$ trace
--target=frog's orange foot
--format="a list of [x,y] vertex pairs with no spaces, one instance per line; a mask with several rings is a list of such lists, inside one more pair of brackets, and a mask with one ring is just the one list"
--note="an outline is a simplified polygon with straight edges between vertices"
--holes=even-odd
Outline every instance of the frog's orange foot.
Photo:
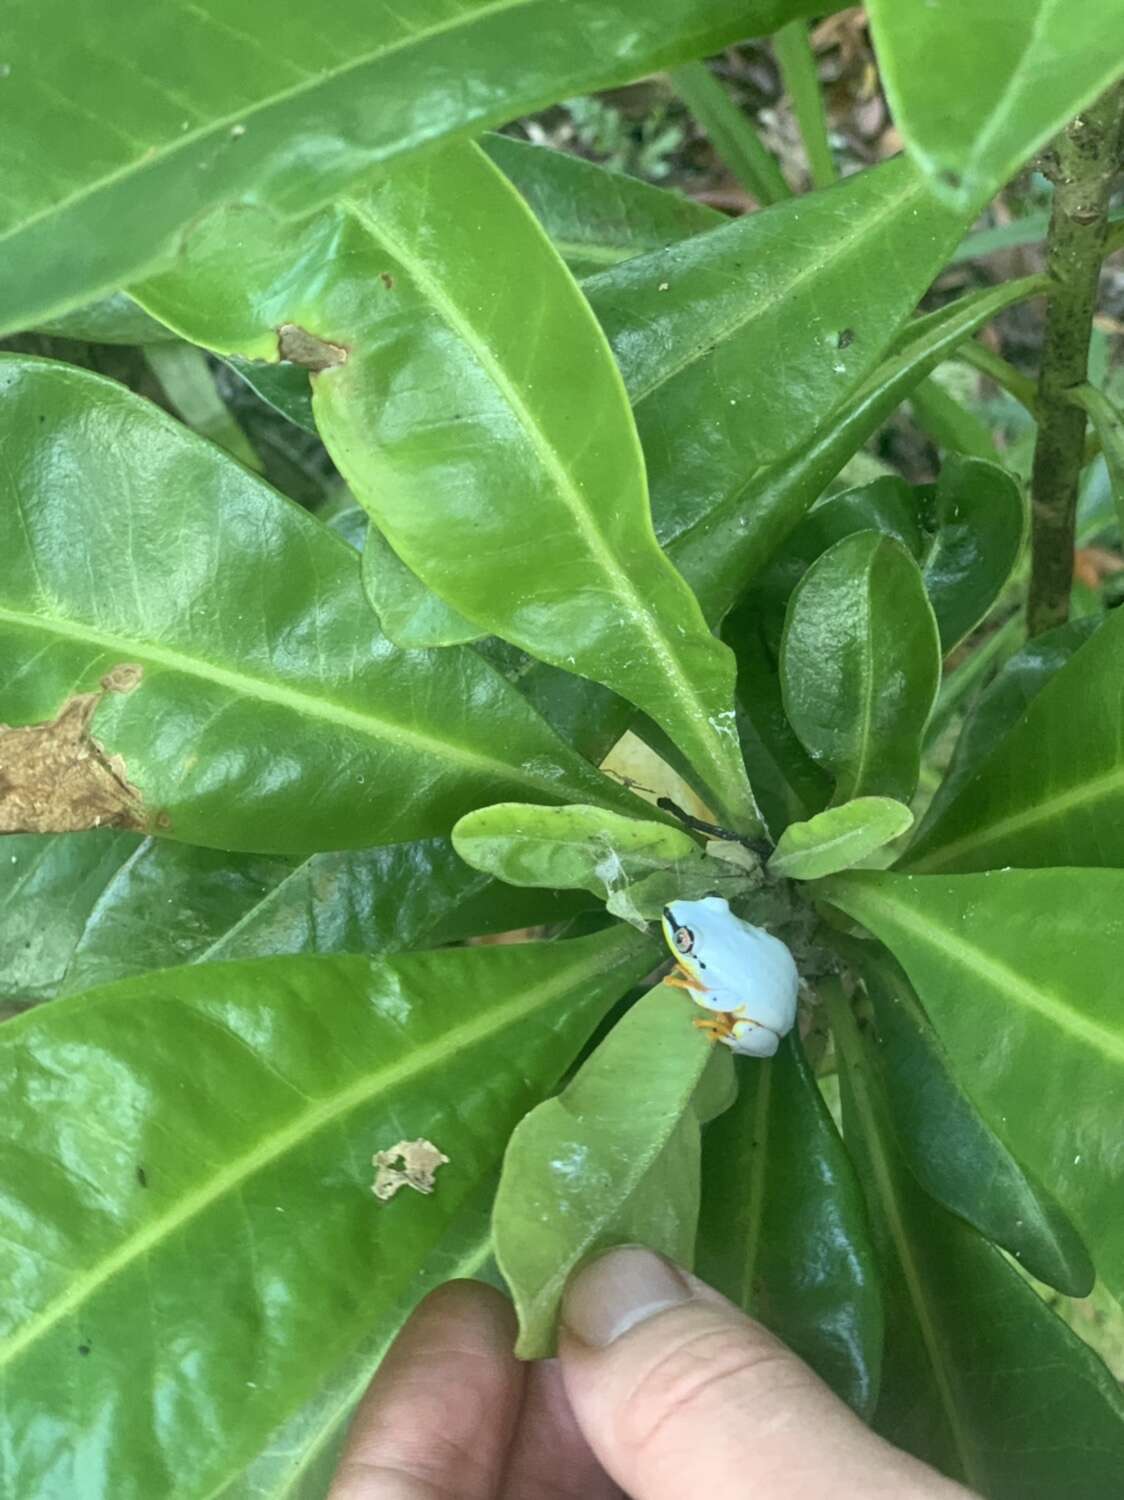
[[726,1041],[732,1036],[735,1024],[739,1018],[732,1012],[719,1012],[709,1016],[695,1018],[692,1023],[696,1028],[706,1033],[713,1042]]
[[677,964],[674,970],[664,978],[663,983],[670,987],[689,991],[706,992],[707,987],[680,964]]

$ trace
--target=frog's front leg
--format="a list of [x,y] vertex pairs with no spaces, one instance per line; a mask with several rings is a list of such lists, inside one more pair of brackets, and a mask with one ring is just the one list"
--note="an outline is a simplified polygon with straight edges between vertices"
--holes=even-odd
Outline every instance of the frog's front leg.
[[677,962],[673,971],[666,976],[662,982],[669,987],[695,992],[708,993],[708,988],[681,963]]

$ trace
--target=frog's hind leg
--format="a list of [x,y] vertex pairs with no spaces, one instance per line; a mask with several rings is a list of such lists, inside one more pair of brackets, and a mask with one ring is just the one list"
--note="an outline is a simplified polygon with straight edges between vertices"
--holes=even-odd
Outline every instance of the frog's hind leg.
[[714,1042],[726,1042],[729,1046],[735,1027],[741,1018],[734,1012],[718,1012],[704,1017],[696,1017],[693,1021],[694,1026],[705,1033]]

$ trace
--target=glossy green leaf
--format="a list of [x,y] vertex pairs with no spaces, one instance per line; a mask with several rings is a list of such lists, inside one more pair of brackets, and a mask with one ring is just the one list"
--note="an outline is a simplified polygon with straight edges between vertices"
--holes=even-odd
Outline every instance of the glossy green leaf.
[[916,562],[899,542],[873,532],[857,532],[834,545],[806,573],[789,601],[781,653],[781,678],[786,714],[810,755],[834,775],[836,803],[869,793],[910,801],[918,780],[922,734],[939,685],[940,657],[937,629]]
[[54,319],[39,323],[36,331],[50,336],[74,339],[86,342],[131,345],[147,345],[171,341],[175,338],[166,327],[145,311],[126,293],[117,291]]
[[909,852],[907,866],[915,871],[1000,869],[1007,866],[1120,865],[1124,848],[1124,697],[1119,689],[1124,669],[1124,611],[1111,611],[1093,635],[1033,698],[1008,734],[966,780]]
[[729,223],[726,215],[682,194],[600,166],[564,151],[534,145],[502,135],[488,134],[481,139],[480,146],[522,194],[574,274],[585,275],[626,259]]
[[469,134],[572,95],[629,81],[684,58],[706,56],[749,34],[765,34],[813,6],[802,0],[697,0],[686,12],[678,0],[655,0],[640,14],[629,0],[567,0],[561,7],[538,0],[416,0],[405,13],[387,0],[346,1],[322,16],[302,7],[246,0],[235,16],[213,0],[187,8],[156,8],[143,17],[111,0],[91,0],[77,29],[66,0],[18,4],[9,16],[5,44],[4,212],[0,218],[6,272],[0,297],[0,331],[21,328],[121,285],[177,252],[209,209],[231,202],[265,206],[281,220],[305,216],[380,163],[453,134]]
[[1089,640],[1099,620],[1075,620],[1035,637],[1005,661],[991,683],[980,694],[966,714],[949,765],[919,827],[916,843],[923,841],[930,826],[936,823],[949,803],[1018,722],[1027,707],[1060,668]]
[[356,554],[327,529],[211,446],[118,385],[72,367],[8,356],[0,367],[9,430],[6,466],[0,479],[0,548],[6,560],[0,587],[0,630],[5,664],[0,713],[9,724],[50,723],[74,691],[97,692],[102,678],[125,665],[142,669],[133,691],[104,691],[91,728],[106,755],[119,755],[142,804],[126,814],[171,836],[206,845],[294,853],[444,832],[469,807],[507,795],[621,802],[621,792],[558,741],[509,685],[472,652],[399,653],[380,635],[361,589]]
[[481,808],[462,817],[452,830],[453,847],[467,864],[511,885],[567,889],[585,889],[605,900],[618,889],[683,861],[703,861],[702,849],[686,832],[662,823],[627,818],[596,807],[576,805],[548,809],[524,804],[508,803]]
[[398,557],[377,527],[372,524],[367,529],[361,567],[364,588],[385,634],[394,644],[404,649],[420,649],[467,643],[480,639],[485,632],[467,620],[429,588]]
[[0,846],[0,1007],[20,1007],[51,998],[59,988],[77,942],[105,888],[142,842],[135,834],[107,829],[83,834],[10,836]]
[[899,959],[933,1022],[962,1083],[1017,1156],[1049,1188],[1080,1229],[1103,1279],[1119,1295],[1124,1288],[1124,1219],[1119,1212],[1119,1103],[1124,1083],[1124,1023],[1120,1003],[1120,955],[1124,934],[1124,870],[1003,870],[979,875],[929,876],[852,873],[825,882],[823,896],[875,933]]
[[954,397],[936,378],[930,377],[918,385],[910,395],[910,409],[917,426],[941,449],[992,462],[996,460],[997,453],[991,430],[984,420]]
[[1051,1195],[1022,1168],[998,1135],[990,1129],[963,1088],[947,1054],[900,966],[878,944],[851,942],[846,951],[859,968],[875,1009],[876,1032],[872,1046],[893,1113],[898,1142],[908,1163],[928,1193],[1009,1252],[1036,1278],[1076,1298],[1088,1295],[1094,1283],[1094,1271],[1085,1246]]
[[777,161],[759,137],[753,121],[732,98],[705,62],[696,60],[682,64],[669,73],[670,83],[708,137],[717,154],[733,175],[762,207],[788,199],[792,193]]
[[1124,3],[1108,0],[1091,7],[1072,7],[1049,0],[950,0],[918,8],[887,0],[871,0],[868,10],[881,75],[895,121],[916,161],[931,175],[935,189],[962,208],[981,207],[1043,143],[1124,71]]
[[739,1062],[737,1103],[706,1128],[703,1138],[703,1187],[697,1251],[697,1273],[782,1338],[861,1414],[869,1417],[878,1394],[883,1331],[881,1299],[861,1191],[796,1034],[792,1032],[773,1059]]
[[965,1223],[926,1197],[905,1165],[876,1067],[844,1001],[839,997],[830,1007],[836,1046],[840,1055],[845,1137],[866,1191],[886,1299],[886,1340],[881,1393],[874,1424],[885,1436],[994,1500],[1054,1500],[1062,1494],[1081,1500],[1098,1500],[1115,1486],[1124,1457],[1124,1404],[1118,1386],[1096,1355],[1051,1311],[1025,1279]]
[[264,466],[250,439],[216,388],[213,374],[203,351],[188,344],[177,341],[169,344],[155,343],[146,350],[146,361],[159,382],[171,408],[180,419],[194,431],[216,443],[249,468],[261,474]]
[[[196,235],[190,268],[145,285],[143,303],[201,343],[248,357],[267,357],[278,349],[315,368],[313,404],[317,425],[342,476],[403,561],[433,590],[469,620],[544,660],[604,683],[648,712],[699,770],[727,819],[751,828],[754,814],[733,727],[733,657],[707,630],[696,601],[658,546],[652,530],[643,463],[621,379],[590,308],[522,199],[478,147],[448,146],[309,221],[298,236],[261,214],[216,218]],[[228,242],[236,226],[247,255],[243,280],[230,286]],[[311,281],[293,275],[293,265],[317,268]]]
[[826,809],[805,822],[790,823],[781,836],[767,866],[774,876],[802,880],[817,879],[855,866],[909,829],[913,821],[912,811],[904,804],[885,797],[865,796]]
[[[316,1391],[356,1344],[413,1293],[430,1252],[494,1171],[511,1128],[564,1070],[602,1012],[651,965],[652,943],[620,928],[572,943],[460,949],[372,962],[362,958],[287,959],[166,971],[55,1002],[3,1027],[5,1194],[2,1206],[5,1301],[0,1360],[8,1386],[8,1485],[18,1494],[74,1493],[78,1475],[97,1473],[107,1492],[209,1494],[241,1468],[276,1424]],[[405,1190],[389,1204],[371,1198],[372,1153],[423,1136],[449,1156],[430,1198]],[[44,1409],[69,1432],[65,1446],[35,1435]],[[137,1422],[136,1411],[157,1390],[165,1398],[161,1422]]]
[[[699,1203],[700,1122],[730,1104],[733,1081],[732,1056],[691,1025],[690,1006],[675,992],[660,986],[638,1001],[609,1034],[559,1096],[539,1106],[518,1125],[507,1148],[492,1221],[495,1255],[513,1296],[520,1324],[517,1352],[523,1358],[544,1357],[553,1351],[559,1303],[566,1281],[578,1264],[598,1251],[619,1244],[642,1243],[688,1266],[692,1263]],[[704,1072],[713,1075],[701,1089]]]
[[288,420],[314,436],[317,431],[312,412],[310,378],[306,368],[291,364],[275,364],[229,356],[223,361],[264,401]]
[[935,496],[937,531],[934,547],[924,564],[924,582],[938,623],[942,652],[947,653],[981,621],[998,598],[1017,561],[1026,537],[1027,509],[1016,480],[998,465],[952,453],[945,455]]
[[1100,441],[1107,467],[1119,526],[1124,533],[1124,417],[1116,406],[1098,388],[1087,384],[1073,393],[1073,397],[1085,410]]

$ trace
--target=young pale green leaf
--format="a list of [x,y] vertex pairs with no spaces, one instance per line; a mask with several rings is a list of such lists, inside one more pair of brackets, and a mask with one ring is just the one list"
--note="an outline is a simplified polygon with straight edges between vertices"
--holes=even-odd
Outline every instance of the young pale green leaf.
[[737,1063],[738,1095],[735,1105],[707,1127],[703,1135],[703,1180],[696,1267],[699,1275],[772,1330],[803,1357],[837,1393],[865,1417],[871,1414],[878,1395],[883,1331],[881,1298],[862,1196],[851,1165],[795,1033],[791,1033],[773,1059]]
[[564,0],[417,0],[405,11],[386,0],[344,5],[320,16],[288,0],[243,4],[235,21],[215,0],[184,8],[155,8],[138,32],[136,13],[112,0],[90,0],[77,30],[67,0],[14,8],[4,35],[4,204],[0,219],[5,275],[0,295],[0,331],[18,330],[124,284],[177,253],[206,213],[231,202],[264,205],[281,220],[305,216],[380,163],[453,135],[470,134],[568,96],[629,81],[685,58],[705,56],[749,34],[763,35],[815,6],[807,0],[697,0],[685,11],[679,0],[653,0],[640,14],[631,0]]
[[909,876],[855,872],[825,881],[823,896],[865,926],[890,948],[906,971],[951,1058],[959,1079],[1017,1156],[1044,1183],[1071,1216],[1091,1249],[1099,1274],[1118,1296],[1124,1289],[1124,1219],[1119,1212],[1119,1102],[1124,1084],[1124,1025],[1120,1003],[1120,955],[1124,934],[1124,870],[1012,870],[961,876]]
[[485,632],[467,620],[422,582],[397,556],[375,524],[367,526],[361,565],[361,575],[365,591],[387,637],[402,649],[422,649],[467,643],[480,639]]
[[[621,803],[621,793],[558,740],[503,678],[469,651],[399,653],[380,635],[360,585],[356,554],[322,525],[217,450],[117,384],[72,367],[12,355],[0,361],[0,382],[11,427],[0,485],[0,638],[8,670],[0,698],[0,716],[14,725],[38,725],[46,771],[25,755],[25,783],[8,793],[0,824],[11,831],[63,830],[116,822],[211,846],[292,853],[442,833],[468,808],[504,795]],[[58,788],[67,754],[85,772]],[[100,748],[91,760],[87,728]]]
[[572,805],[550,809],[512,802],[481,808],[462,817],[452,831],[453,848],[467,864],[511,885],[587,890],[604,900],[623,887],[682,862],[704,863],[702,849],[685,831],[660,823],[628,818],[591,806]]
[[1014,1256],[1031,1275],[1069,1295],[1084,1298],[1092,1289],[1095,1273],[1084,1244],[1052,1196],[1024,1170],[978,1112],[954,1072],[950,1060],[902,969],[879,944],[847,941],[844,952],[858,966],[875,1009],[876,1030],[872,1050],[878,1061],[903,1155],[927,1192]]
[[948,767],[919,827],[915,845],[925,840],[929,827],[937,822],[948,805],[1021,718],[1028,705],[1081,646],[1085,644],[1101,622],[1093,617],[1069,622],[1037,636],[1006,660],[992,682],[984,689],[966,714]]
[[[145,284],[141,299],[171,325],[222,351],[266,358],[275,351],[313,368],[315,420],[337,467],[403,562],[466,619],[537,657],[605,684],[649,713],[696,767],[728,821],[750,829],[755,817],[733,726],[733,658],[707,629],[696,600],[661,550],[652,529],[643,461],[620,374],[587,303],[524,201],[477,147],[462,143],[431,154],[307,222],[297,234],[263,214],[219,217],[199,229],[188,270]],[[242,277],[230,285],[230,235],[245,247]],[[316,264],[312,288],[304,286],[292,267]]]
[[[553,1351],[559,1303],[568,1277],[582,1260],[615,1244],[642,1243],[688,1266],[692,1263],[699,1202],[700,1121],[728,1106],[733,1085],[732,1056],[691,1025],[690,1008],[675,991],[659,986],[637,1002],[609,1034],[558,1098],[540,1105],[518,1125],[508,1145],[493,1215],[493,1240],[496,1258],[512,1293],[521,1326],[516,1352],[523,1358],[545,1357]],[[701,1089],[704,1072],[714,1074]]]
[[1119,689],[1124,668],[1124,610],[1112,611],[1087,642],[1044,684],[1007,735],[964,781],[909,852],[905,865],[914,871],[999,869],[1008,866],[1119,866],[1124,854],[1124,697]]
[[[459,949],[373,961],[362,958],[285,959],[169,970],[55,1002],[3,1026],[5,1196],[0,1215],[5,1296],[0,1361],[7,1385],[8,1484],[18,1494],[74,1493],[75,1475],[96,1471],[113,1494],[172,1490],[204,1497],[241,1469],[273,1429],[321,1387],[363,1334],[400,1311],[429,1255],[493,1174],[514,1123],[555,1083],[605,1009],[651,966],[654,944],[625,928],[573,942]],[[372,1154],[422,1137],[447,1155],[431,1198],[403,1189],[391,1203],[371,1197]],[[160,1424],[135,1421],[136,1408],[159,1389],[168,1397]],[[36,1430],[44,1409],[71,1434],[64,1448]],[[95,1397],[106,1410],[97,1424],[82,1418]]]
[[1100,440],[1107,468],[1119,525],[1124,532],[1124,417],[1116,406],[1098,389],[1090,384],[1073,391],[1072,397],[1086,412]]
[[866,1192],[886,1303],[886,1337],[881,1394],[874,1424],[886,1437],[994,1500],[1054,1500],[1063,1493],[1081,1500],[1098,1500],[1115,1486],[1124,1458],[1124,1405],[1117,1384],[1097,1356],[1053,1313],[1025,1279],[962,1220],[944,1210],[921,1190],[903,1159],[877,1066],[838,990],[830,1006],[837,1050],[840,1056],[845,1138]]
[[58,991],[75,947],[105,889],[143,841],[136,834],[108,830],[82,835],[12,835],[3,841],[0,854],[0,1008],[20,1007],[51,998]]
[[[58,961],[66,967],[62,988],[67,994],[170,965],[293,954],[365,952],[369,955],[432,947],[463,938],[567,920],[593,903],[568,893],[511,889],[464,865],[445,837],[369,849],[315,854],[297,862],[244,854],[226,854],[161,839],[142,841],[125,863],[111,872],[88,910],[69,923],[59,922]],[[50,888],[28,908],[28,919],[46,923],[56,919],[58,899]],[[44,835],[41,841],[86,846],[104,834]]]
[[936,492],[937,533],[933,549],[924,563],[924,583],[938,623],[942,652],[947,654],[983,619],[1003,589],[1024,545],[1027,526],[1027,508],[1016,480],[998,465],[952,453],[945,455]]
[[545,148],[501,135],[488,133],[479,144],[522,195],[575,275],[587,275],[628,258],[730,223],[727,215],[680,193],[655,186],[630,175],[602,167],[566,151]]
[[836,803],[870,793],[908,802],[917,786],[922,736],[939,685],[940,655],[937,627],[916,562],[899,542],[874,532],[856,532],[834,545],[813,564],[792,594],[787,611],[781,651],[781,682],[787,716],[811,756],[834,775]]
[[912,155],[931,178],[936,191],[967,211],[982,206],[1050,136],[1106,89],[1124,70],[1124,3],[1120,0],[1101,0],[1097,5],[1075,7],[1048,0],[942,0],[939,5],[905,6],[894,0],[871,0],[868,10],[881,75],[895,120]]
[[905,804],[886,797],[865,796],[828,808],[804,822],[789,824],[782,834],[767,866],[774,876],[802,880],[818,879],[855,866],[909,829],[913,821],[913,814]]

